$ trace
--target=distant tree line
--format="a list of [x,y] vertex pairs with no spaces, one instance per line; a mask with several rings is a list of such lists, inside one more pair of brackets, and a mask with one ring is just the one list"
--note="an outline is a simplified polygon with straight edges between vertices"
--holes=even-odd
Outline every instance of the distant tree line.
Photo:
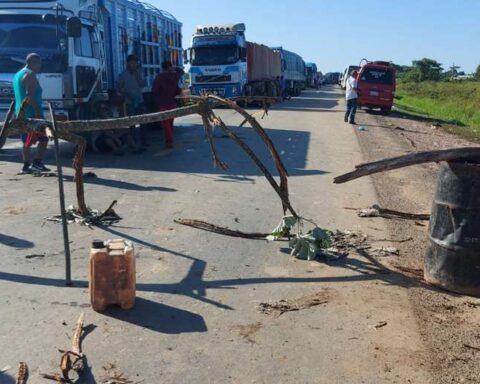
[[[446,70],[442,66],[442,64],[433,59],[428,58],[424,58],[420,60],[413,61],[411,66],[403,65],[395,65],[397,72],[397,77],[401,80],[408,82],[437,81],[447,81],[458,77],[466,75],[464,71],[459,71],[460,67],[453,65]],[[480,65],[478,65],[473,77],[474,80],[480,81]]]

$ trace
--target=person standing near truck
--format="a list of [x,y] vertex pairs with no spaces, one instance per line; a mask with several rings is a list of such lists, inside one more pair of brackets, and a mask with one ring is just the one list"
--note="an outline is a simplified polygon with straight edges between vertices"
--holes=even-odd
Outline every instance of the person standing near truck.
[[[162,72],[155,78],[152,91],[156,105],[159,111],[164,111],[174,109],[178,106],[177,105],[175,97],[180,93],[179,82],[184,73],[183,69],[173,67],[171,61],[164,61],[162,64]],[[173,148],[174,132],[174,119],[163,120],[162,124],[164,129],[165,143],[167,148]]]
[[344,118],[344,122],[348,122],[351,124],[356,124],[355,119],[356,112],[357,108],[358,95],[357,80],[358,73],[356,70],[352,70],[349,77],[346,81],[346,95],[347,109]]
[[[143,93],[142,90],[145,85],[144,79],[138,67],[139,62],[137,56],[132,54],[127,57],[127,67],[119,76],[117,80],[117,90],[120,96],[123,97],[125,108],[124,115],[132,116],[144,113]],[[135,147],[134,152],[140,152],[142,145],[145,145],[145,138],[140,126],[137,125],[130,128],[131,134],[135,142]]]
[[[36,75],[40,72],[42,65],[42,59],[37,53],[31,53],[26,58],[26,66],[14,75],[13,83],[15,100],[15,110],[18,117],[23,101],[28,97],[28,106],[26,107],[24,117],[42,119],[44,118],[42,107],[42,89],[39,83]],[[48,137],[32,132],[22,134],[23,149],[22,152],[24,165],[23,163],[22,173],[45,172],[51,171],[43,163],[43,159],[46,152],[48,141]],[[32,164],[30,160],[31,156],[30,149],[32,145],[38,143],[36,156]]]

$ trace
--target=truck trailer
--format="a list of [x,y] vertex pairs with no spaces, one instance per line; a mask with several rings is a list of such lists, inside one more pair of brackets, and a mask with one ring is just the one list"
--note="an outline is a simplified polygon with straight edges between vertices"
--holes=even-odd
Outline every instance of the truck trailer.
[[42,57],[43,67],[38,77],[43,90],[44,102],[43,108],[47,108],[46,101],[52,102],[58,119],[93,119],[100,103],[108,104],[118,76],[125,68],[127,55],[134,54],[138,56],[146,83],[144,94],[148,95],[156,75],[161,69],[162,60],[170,60],[174,65],[183,66],[181,23],[170,14],[137,0],[56,0],[44,1],[32,0],[28,1],[22,0],[10,1],[0,0],[0,119],[4,116],[14,96],[12,82],[15,73],[24,66],[26,54],[36,52]]
[[245,24],[233,24],[229,25],[198,26],[192,38],[192,45],[187,54],[188,59],[191,65],[190,70],[190,91],[192,95],[213,94],[227,98],[242,96],[270,96],[275,97],[279,96],[279,88],[282,71],[280,54],[264,45],[246,41],[245,34]]
[[284,97],[299,96],[302,90],[306,88],[306,66],[302,57],[297,54],[284,49],[281,47],[275,47],[274,50],[280,53],[282,62],[282,69],[281,86]]

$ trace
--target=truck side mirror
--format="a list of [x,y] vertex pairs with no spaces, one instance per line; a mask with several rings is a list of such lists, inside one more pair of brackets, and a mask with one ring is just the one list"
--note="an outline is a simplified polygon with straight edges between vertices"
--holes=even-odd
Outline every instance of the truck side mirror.
[[189,51],[188,49],[183,51],[183,58],[184,64],[189,64]]
[[81,20],[77,17],[69,17],[67,20],[66,24],[67,36],[70,37],[75,38],[79,38],[81,37],[82,29],[82,25]]

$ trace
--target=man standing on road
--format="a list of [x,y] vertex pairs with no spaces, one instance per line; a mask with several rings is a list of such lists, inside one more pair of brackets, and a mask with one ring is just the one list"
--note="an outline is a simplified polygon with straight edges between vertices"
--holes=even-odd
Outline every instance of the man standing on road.
[[356,70],[352,70],[350,75],[346,81],[346,94],[347,110],[345,114],[344,121],[352,124],[356,124],[355,118],[357,107],[358,92],[357,85],[357,79],[358,73]]
[[[185,72],[180,68],[174,68],[169,60],[162,63],[162,71],[155,79],[152,90],[156,105],[160,111],[164,111],[174,109],[178,106],[174,97],[179,93],[178,83]],[[174,134],[173,136],[174,125],[173,127],[174,119],[163,120],[162,124],[164,129],[165,143],[167,148],[173,148]]]
[[[40,72],[42,65],[42,59],[37,53],[31,53],[26,58],[26,66],[14,75],[13,83],[15,100],[15,110],[18,117],[23,100],[28,97],[28,105],[25,111],[24,117],[42,119],[44,118],[42,107],[42,89],[39,83],[36,75]],[[48,138],[33,132],[28,133],[22,134],[23,148],[22,152],[24,164],[23,163],[22,173],[45,172],[51,171],[43,163],[43,159],[45,154],[48,142]],[[36,157],[31,164],[30,157],[30,150],[31,146],[37,143],[38,141]]]
[[[123,97],[126,108],[126,116],[133,116],[143,113],[144,106],[143,101],[143,94],[142,89],[145,85],[144,79],[138,67],[139,62],[137,56],[132,54],[127,57],[127,68],[119,76],[117,82],[117,90],[119,95]],[[135,142],[135,147],[134,152],[140,152],[142,144],[145,144],[145,139],[140,126],[131,127],[131,134]]]

